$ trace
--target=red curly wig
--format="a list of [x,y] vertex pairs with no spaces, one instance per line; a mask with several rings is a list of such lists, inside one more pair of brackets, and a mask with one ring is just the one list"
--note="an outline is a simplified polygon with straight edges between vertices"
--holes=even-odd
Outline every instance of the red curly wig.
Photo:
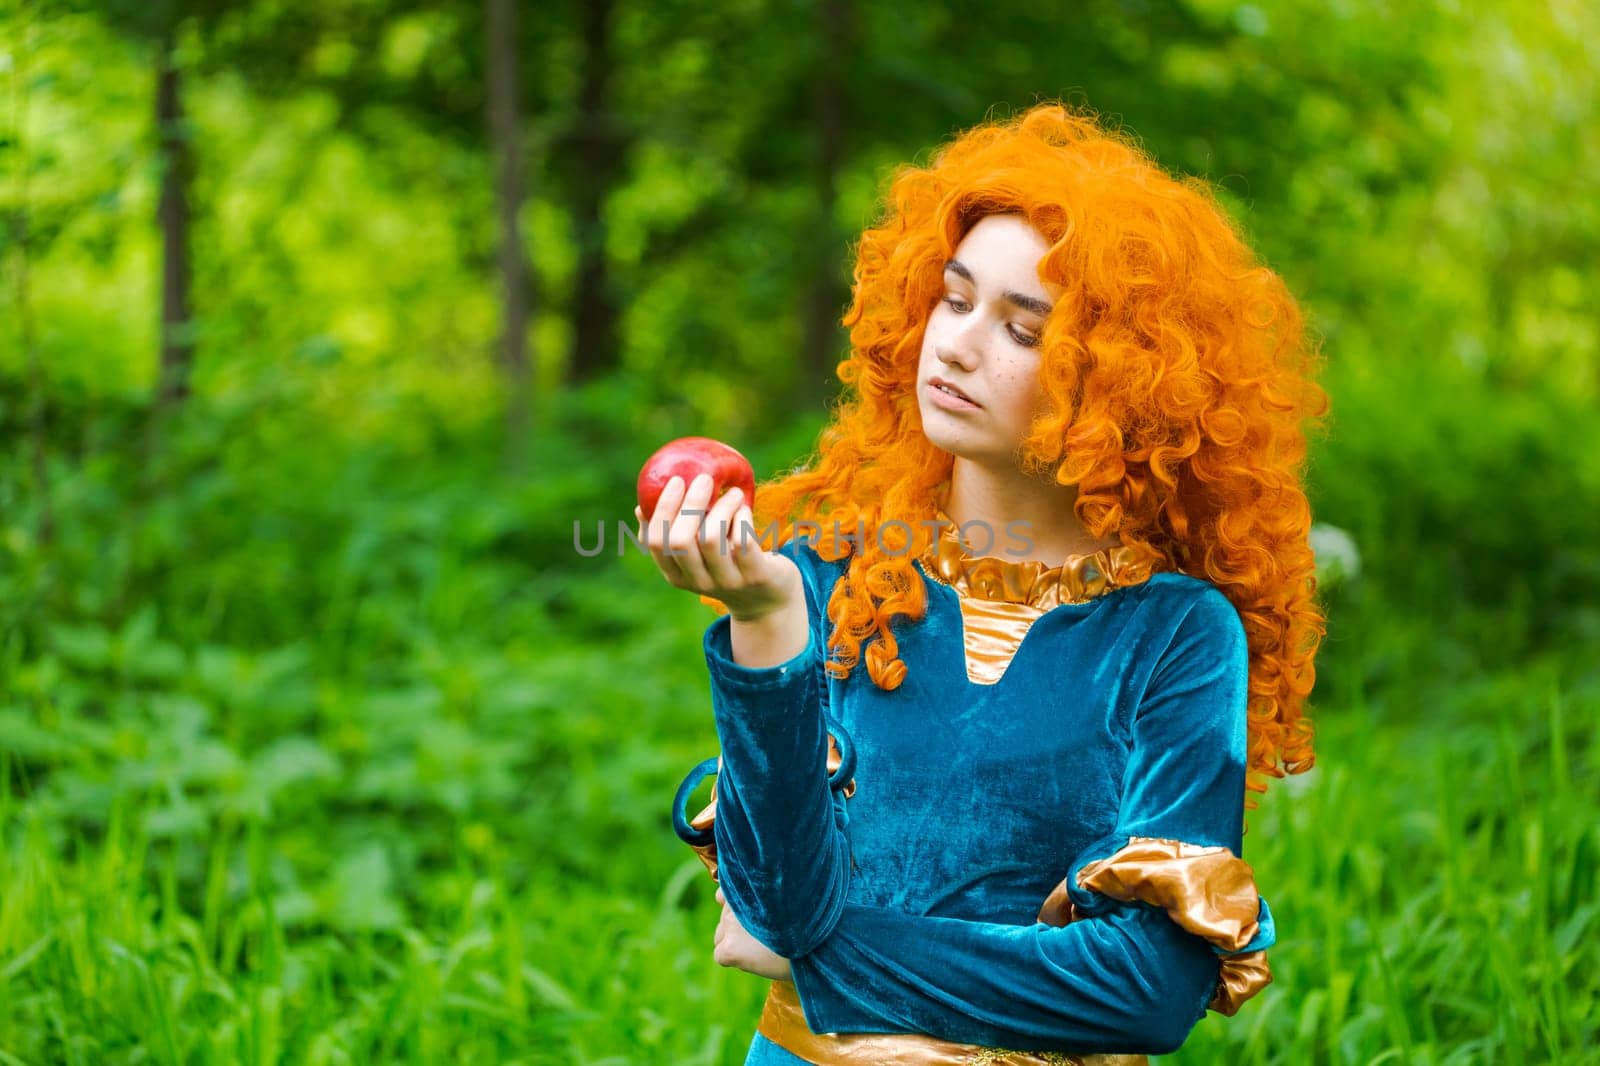
[[[1326,621],[1316,601],[1309,505],[1302,484],[1306,423],[1327,413],[1327,395],[1313,379],[1318,357],[1295,301],[1278,275],[1260,264],[1203,181],[1172,178],[1120,133],[1106,131],[1090,115],[1047,101],[1011,119],[977,125],[941,148],[927,166],[904,165],[894,174],[884,212],[856,249],[852,303],[842,322],[850,328],[851,352],[837,370],[847,387],[808,464],[759,485],[753,510],[758,529],[776,523],[782,544],[801,520],[819,523],[818,553],[828,560],[856,552],[829,602],[833,676],[846,677],[864,654],[872,683],[893,690],[906,676],[890,621],[924,617],[927,591],[911,565],[930,546],[932,517],[954,461],[923,434],[915,386],[924,328],[944,289],[943,266],[975,221],[997,212],[1021,215],[1050,242],[1039,275],[1063,288],[1042,334],[1040,379],[1048,404],[1022,443],[1019,462],[1077,490],[1076,514],[1092,537],[1116,536],[1156,569],[1179,570],[1216,584],[1241,614],[1249,645],[1249,791],[1265,792],[1265,778],[1312,767],[1312,722],[1302,714]],[[847,533],[894,519],[911,522],[912,546],[850,541]]]

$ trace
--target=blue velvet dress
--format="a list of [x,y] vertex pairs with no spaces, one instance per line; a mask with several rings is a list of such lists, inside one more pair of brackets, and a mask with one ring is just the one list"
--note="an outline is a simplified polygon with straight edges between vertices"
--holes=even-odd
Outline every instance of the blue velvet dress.
[[[814,1033],[918,1033],[984,1047],[1087,1053],[1160,1053],[1177,1048],[1217,993],[1221,960],[1266,948],[1275,941],[1270,911],[1248,883],[1249,923],[1227,946],[1182,927],[1174,916],[1206,901],[1094,890],[1078,883],[1085,868],[1143,840],[1225,856],[1240,866],[1246,759],[1247,642],[1239,614],[1217,587],[1187,575],[1161,571],[1091,598],[1025,613],[1019,644],[987,657],[1004,665],[998,677],[978,677],[975,615],[965,615],[961,600],[980,593],[940,580],[927,558],[914,563],[929,589],[925,618],[893,623],[908,676],[893,692],[878,689],[861,663],[842,681],[826,673],[827,603],[849,560],[825,561],[805,538],[778,548],[801,570],[812,627],[807,647],[787,663],[754,669],[732,661],[728,615],[710,624],[703,638],[722,762],[715,783],[715,872],[733,914],[756,939],[789,960],[806,1025]],[[854,750],[849,799],[825,766],[829,732]],[[1061,926],[1040,922],[1041,905],[1060,884],[1079,918]],[[805,1063],[757,1032],[746,1064]],[[674,821],[687,840],[683,803],[695,774],[675,802]],[[984,559],[1010,581],[1025,564]],[[1210,891],[1189,867],[1190,897]]]

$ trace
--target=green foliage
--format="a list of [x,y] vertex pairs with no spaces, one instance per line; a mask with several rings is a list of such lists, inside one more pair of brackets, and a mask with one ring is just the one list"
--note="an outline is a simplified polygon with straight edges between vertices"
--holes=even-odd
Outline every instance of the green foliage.
[[[523,215],[536,282],[537,407],[520,477],[504,462],[489,164],[482,138],[479,5],[414,3],[75,5],[11,1],[0,12],[0,989],[0,1063],[741,1062],[765,988],[711,962],[712,885],[669,828],[667,805],[682,774],[715,750],[698,642],[709,615],[621,542],[639,461],[665,439],[694,432],[734,440],[767,476],[804,458],[826,412],[805,399],[797,352],[821,237],[841,282],[848,237],[870,218],[888,170],[998,106],[1077,93],[1133,130],[1169,166],[1206,176],[1306,306],[1323,343],[1333,419],[1310,455],[1314,514],[1350,541],[1360,566],[1323,570],[1330,629],[1317,664],[1318,768],[1275,785],[1251,820],[1248,856],[1280,920],[1274,985],[1233,1019],[1207,1018],[1176,1062],[1597,1062],[1600,685],[1600,455],[1600,335],[1594,324],[1600,83],[1582,45],[1598,28],[1587,11],[1467,2],[1459,12],[1204,0],[1080,4],[1069,24],[1047,5],[861,5],[839,44],[806,4],[616,4],[610,45],[617,185],[604,191],[605,252],[620,309],[615,375],[565,388],[583,230],[571,209],[581,183],[582,6],[555,4],[524,24],[532,195]],[[152,16],[174,19],[195,149],[195,395],[185,409],[155,416],[159,240],[154,229]],[[812,81],[832,57],[848,112],[829,218],[820,200]]]

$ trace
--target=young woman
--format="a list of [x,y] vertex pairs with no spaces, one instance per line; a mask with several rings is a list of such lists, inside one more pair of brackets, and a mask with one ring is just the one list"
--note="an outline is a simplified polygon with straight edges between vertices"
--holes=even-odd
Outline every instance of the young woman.
[[[1208,1006],[1227,1015],[1267,983],[1273,920],[1241,855],[1246,790],[1312,765],[1310,722],[1301,714],[1321,633],[1302,473],[1305,424],[1327,408],[1297,306],[1277,275],[1260,265],[1201,183],[1171,179],[1128,142],[1058,104],[1042,104],[1009,121],[978,126],[893,180],[886,212],[859,244],[844,381],[854,391],[824,431],[811,464],[761,486],[754,502],[675,479],[640,532],[665,578],[726,610],[704,636],[720,753],[686,778],[674,806],[675,823],[720,883],[716,960],[774,979],[747,1063],[1135,1062],[1178,1047]],[[712,804],[691,821],[682,807],[696,782],[717,772]]]

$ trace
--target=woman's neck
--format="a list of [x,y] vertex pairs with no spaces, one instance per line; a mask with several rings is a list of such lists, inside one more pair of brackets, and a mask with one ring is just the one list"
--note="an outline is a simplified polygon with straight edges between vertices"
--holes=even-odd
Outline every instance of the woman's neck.
[[970,523],[981,523],[965,539],[980,546],[986,541],[995,546],[987,553],[1014,561],[1038,561],[1054,567],[1073,555],[1086,554],[1120,544],[1118,537],[1093,538],[1072,510],[1077,497],[1077,488],[1029,477],[1020,471],[1004,475],[956,457],[943,512],[960,527]]

